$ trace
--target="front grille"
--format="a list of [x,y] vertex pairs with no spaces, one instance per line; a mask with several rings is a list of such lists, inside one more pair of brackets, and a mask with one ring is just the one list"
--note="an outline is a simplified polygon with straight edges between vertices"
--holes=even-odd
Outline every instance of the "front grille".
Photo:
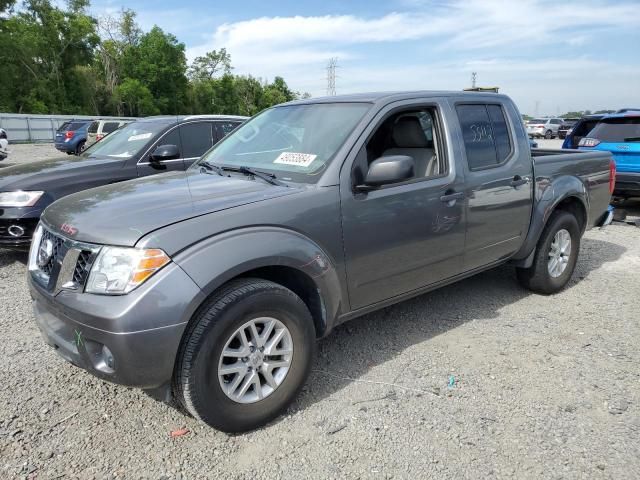
[[53,247],[52,254],[45,265],[39,265],[40,270],[49,277],[50,277],[54,267],[58,263],[62,263],[63,258],[64,254],[63,250],[64,240],[57,236],[47,230],[44,230],[42,235],[41,246],[48,240],[51,241]]
[[87,280],[90,269],[93,262],[93,252],[87,250],[83,250],[79,255],[74,271],[73,278],[74,283],[80,286],[84,286]]
[[57,235],[43,227],[41,231],[39,240],[37,245],[33,244],[30,259],[29,269],[32,273],[33,278],[50,291],[54,293],[62,289],[66,289],[78,291],[83,291],[88,278],[91,267],[99,250],[98,246],[81,243]]

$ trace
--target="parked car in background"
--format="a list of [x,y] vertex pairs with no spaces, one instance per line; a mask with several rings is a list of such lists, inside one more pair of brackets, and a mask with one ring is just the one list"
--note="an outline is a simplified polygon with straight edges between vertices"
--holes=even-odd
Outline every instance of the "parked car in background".
[[72,159],[64,157],[12,166],[0,170],[0,245],[13,247],[28,246],[40,216],[44,209],[54,201],[70,194],[94,187],[121,182],[139,177],[177,170],[184,170],[224,136],[243,122],[245,117],[210,115],[197,116],[184,116],[150,117],[133,122],[117,130]]
[[54,140],[54,145],[56,149],[69,155],[73,154],[78,155],[86,148],[87,134],[88,127],[93,123],[93,120],[72,120],[62,124],[56,132]]
[[88,128],[87,135],[86,148],[92,145],[117,129],[135,120],[135,119],[120,120],[110,119],[106,120],[103,119],[92,122]]
[[9,145],[8,138],[6,131],[2,128],[0,128],[0,161],[5,160],[7,157],[9,153],[8,146]]
[[537,138],[544,138],[549,139],[557,137],[559,128],[562,123],[562,120],[558,118],[539,118],[528,121],[527,125],[527,133],[530,137]]
[[640,111],[630,111],[626,113],[616,114],[605,116],[585,137],[580,140],[579,149],[584,150],[597,150],[611,152],[616,163],[616,179],[614,195],[623,198],[640,197]]
[[590,132],[605,115],[600,114],[595,114],[586,116],[580,119],[571,129],[567,131],[562,147],[564,149],[577,149],[579,145],[580,140]]
[[38,325],[44,338],[63,358],[105,380],[144,389],[165,400],[172,397],[196,418],[229,433],[254,429],[281,414],[301,390],[311,370],[316,340],[343,322],[511,261],[520,282],[535,293],[552,294],[564,288],[572,277],[583,233],[607,219],[613,163],[609,152],[531,150],[515,104],[506,95],[460,92],[406,92],[356,95],[303,100],[266,109],[222,141],[190,169],[84,191],[54,203],[44,213],[29,255],[28,277]]
[[566,136],[568,131],[572,129],[575,124],[579,121],[579,118],[564,118],[558,129],[557,135],[558,134],[558,139],[564,139]]
[[616,111],[615,113],[619,113],[636,112],[640,112],[640,108],[634,108],[628,107],[626,108],[622,108]]

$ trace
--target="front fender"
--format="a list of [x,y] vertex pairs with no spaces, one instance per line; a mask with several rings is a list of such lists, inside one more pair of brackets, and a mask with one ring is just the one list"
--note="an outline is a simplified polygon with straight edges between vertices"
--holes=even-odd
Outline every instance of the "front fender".
[[317,244],[298,232],[281,228],[264,226],[239,229],[214,236],[192,246],[176,255],[173,260],[188,274],[207,296],[233,278],[258,268],[276,266],[286,266],[300,271],[312,279],[318,289],[323,306],[325,328],[330,328],[339,313],[346,295],[343,295],[340,277],[333,261]]
[[516,261],[525,260],[532,260],[532,255],[544,228],[552,213],[560,203],[570,197],[578,199],[584,209],[585,213],[589,211],[588,206],[588,198],[585,186],[580,179],[574,176],[564,175],[553,179],[546,177],[536,179],[536,190],[535,201],[528,233],[524,243],[520,250],[514,256],[512,260]]

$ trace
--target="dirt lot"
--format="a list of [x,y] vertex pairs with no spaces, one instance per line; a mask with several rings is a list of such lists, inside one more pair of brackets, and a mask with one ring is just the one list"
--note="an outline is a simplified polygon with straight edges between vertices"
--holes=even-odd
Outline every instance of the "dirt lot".
[[[261,430],[233,437],[212,430],[138,391],[102,382],[61,360],[40,338],[31,313],[24,254],[0,250],[0,339],[0,364],[0,478],[266,478],[587,478],[640,479],[640,314],[638,308],[640,277],[640,227],[619,224],[586,233],[575,276],[567,290],[553,297],[536,296],[518,287],[512,268],[500,268],[343,325],[321,342],[313,373],[302,395],[284,416]],[[22,158],[30,152],[46,153],[47,147],[25,147]],[[174,439],[169,432],[185,426],[190,432]],[[640,214],[640,203],[627,205],[633,214]],[[13,161],[22,161],[15,146]]]

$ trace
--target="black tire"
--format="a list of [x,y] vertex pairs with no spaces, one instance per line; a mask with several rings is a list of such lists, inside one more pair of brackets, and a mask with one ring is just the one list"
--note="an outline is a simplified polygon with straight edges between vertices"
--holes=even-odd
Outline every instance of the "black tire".
[[84,151],[86,142],[84,141],[82,141],[76,146],[75,155],[79,155]]
[[[520,283],[526,288],[537,293],[549,295],[561,291],[568,283],[574,271],[579,252],[581,232],[576,217],[571,213],[559,210],[553,213],[543,231],[537,245],[532,266],[528,268],[516,268],[517,276]],[[551,248],[556,233],[564,229],[569,233],[571,240],[571,249],[566,267],[560,276],[554,277],[550,274],[548,265]]]
[[[196,418],[217,429],[230,433],[244,432],[262,426],[282,413],[298,394],[309,374],[316,347],[315,331],[311,314],[302,300],[290,290],[276,283],[260,279],[247,278],[232,281],[209,299],[195,316],[186,333],[178,354],[173,384],[174,396],[181,406]],[[266,316],[275,318],[284,324],[290,333],[293,345],[293,355],[289,370],[279,386],[268,396],[253,403],[239,403],[231,399],[223,390],[218,379],[218,366],[223,349],[236,330],[249,320]]]
[[545,133],[544,138],[547,139],[552,139],[553,137],[553,132],[551,130],[547,130]]

